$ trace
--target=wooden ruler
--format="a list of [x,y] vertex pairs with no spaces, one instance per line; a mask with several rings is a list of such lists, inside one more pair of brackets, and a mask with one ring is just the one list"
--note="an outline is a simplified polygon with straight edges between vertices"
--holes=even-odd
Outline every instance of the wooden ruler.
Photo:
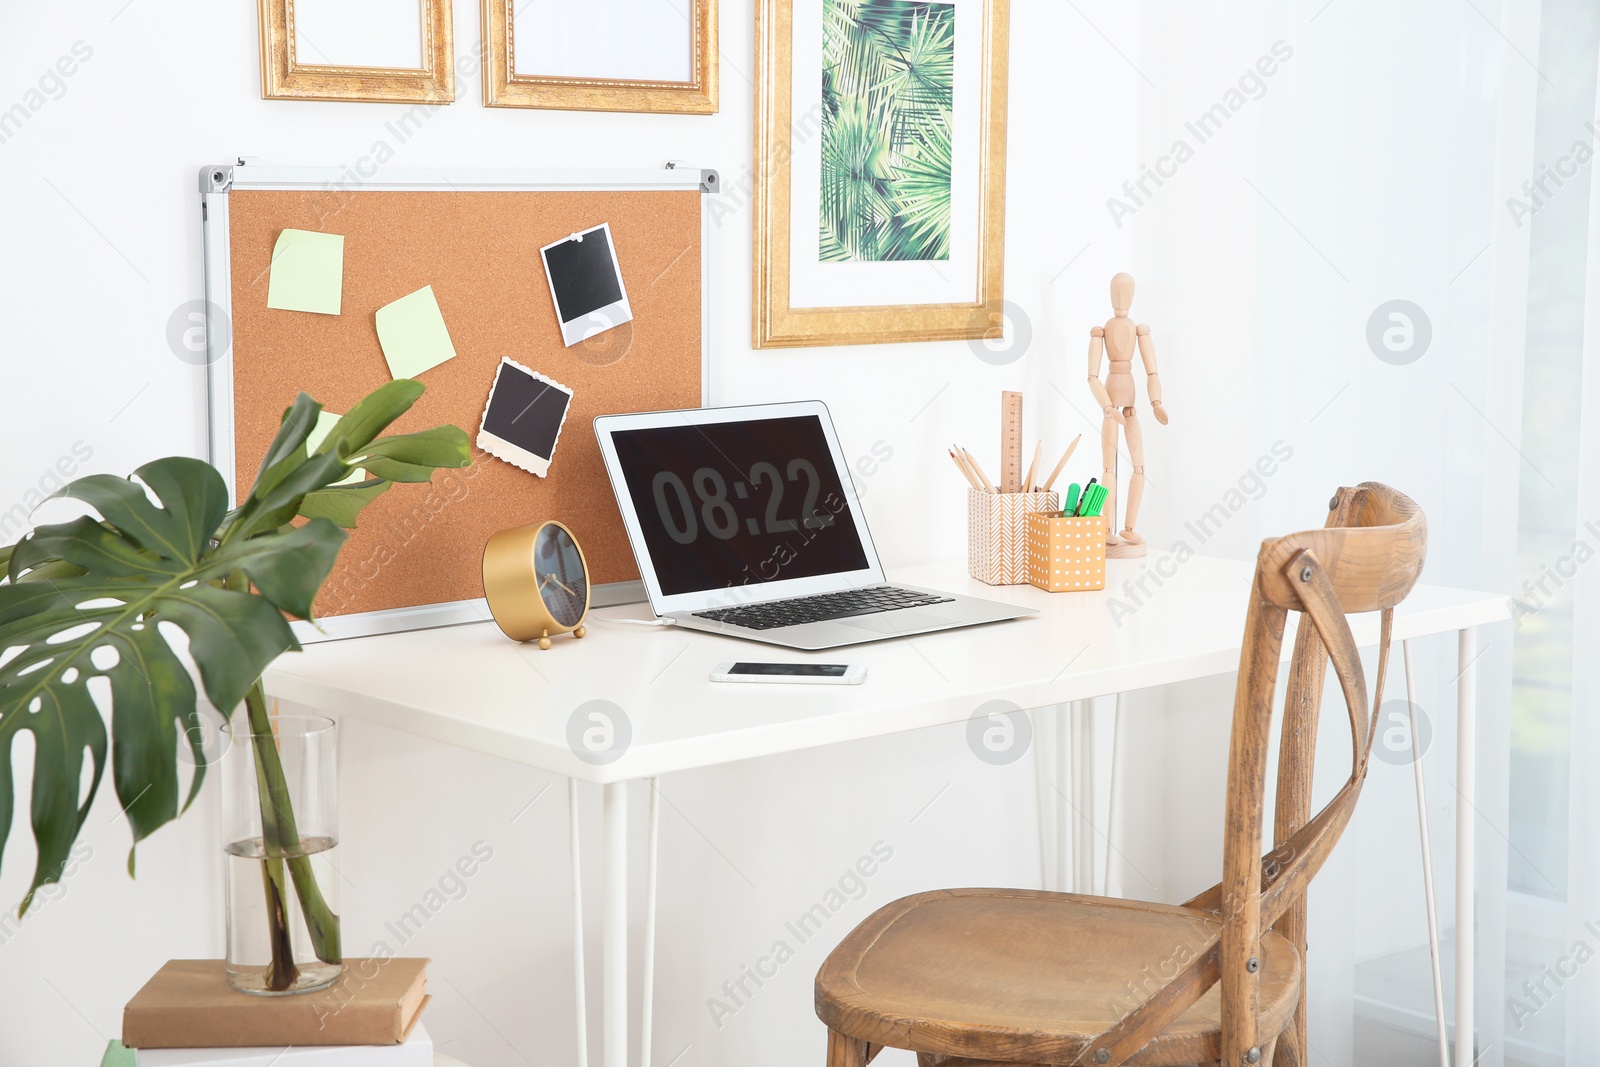
[[1023,394],[1017,391],[1002,391],[1001,463],[1001,491],[1009,493],[1020,491],[1022,487],[1023,467],[1023,434],[1022,430]]

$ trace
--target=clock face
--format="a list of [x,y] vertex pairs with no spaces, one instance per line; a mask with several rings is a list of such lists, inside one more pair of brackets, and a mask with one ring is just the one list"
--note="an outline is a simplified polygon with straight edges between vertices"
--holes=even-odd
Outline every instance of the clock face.
[[564,528],[548,523],[539,530],[534,544],[534,569],[538,590],[545,607],[558,624],[570,630],[582,622],[588,603],[588,580],[582,557],[571,535]]

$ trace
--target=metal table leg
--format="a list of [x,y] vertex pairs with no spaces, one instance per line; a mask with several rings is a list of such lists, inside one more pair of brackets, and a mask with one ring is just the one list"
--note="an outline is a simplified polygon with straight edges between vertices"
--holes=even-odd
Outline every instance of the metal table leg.
[[1457,782],[1458,794],[1456,848],[1456,1064],[1461,1067],[1474,1064],[1475,913],[1476,723],[1476,669],[1474,663],[1476,648],[1475,629],[1467,628],[1458,633]]
[[628,942],[627,884],[628,880],[627,820],[628,782],[617,782],[603,785],[604,861],[602,1050],[604,1067],[628,1067]]

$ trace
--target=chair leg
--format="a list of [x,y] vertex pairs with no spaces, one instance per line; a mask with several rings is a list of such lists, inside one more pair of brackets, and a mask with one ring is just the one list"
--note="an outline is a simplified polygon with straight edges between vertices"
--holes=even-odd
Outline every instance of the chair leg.
[[866,1067],[868,1043],[830,1029],[828,1035],[827,1058],[827,1067]]

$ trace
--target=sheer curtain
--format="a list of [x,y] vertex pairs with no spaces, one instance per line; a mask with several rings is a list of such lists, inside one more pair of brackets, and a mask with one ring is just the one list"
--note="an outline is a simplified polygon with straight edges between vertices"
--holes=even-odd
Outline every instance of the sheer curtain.
[[[1566,983],[1566,1062],[1573,1064],[1600,1063],[1600,773],[1600,593],[1600,476],[1600,182],[1591,182],[1586,233],[1587,246],[1582,325],[1581,382],[1571,383],[1580,403],[1575,520],[1571,532],[1570,563],[1561,568],[1572,590],[1571,623],[1573,655],[1570,694],[1570,804],[1568,813],[1566,941],[1561,955],[1548,962],[1557,979]],[[1600,89],[1597,85],[1591,116],[1600,116]]]

